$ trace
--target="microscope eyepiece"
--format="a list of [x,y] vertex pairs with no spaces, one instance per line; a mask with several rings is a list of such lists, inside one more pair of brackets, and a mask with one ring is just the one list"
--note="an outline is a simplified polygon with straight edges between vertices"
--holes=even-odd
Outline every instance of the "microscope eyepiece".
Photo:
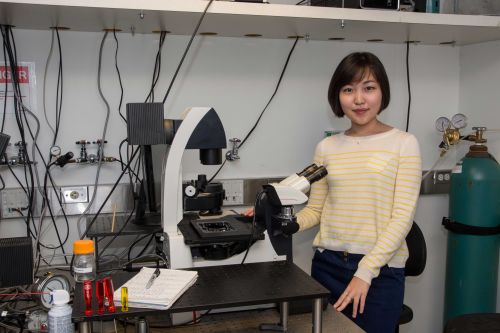
[[302,176],[307,178],[309,176],[315,172],[318,168],[318,166],[314,163],[301,170],[303,171],[300,172],[296,174],[300,177]]
[[310,184],[311,184],[323,178],[328,174],[327,169],[323,166],[319,166],[321,167],[317,167],[317,168],[313,173],[306,177]]

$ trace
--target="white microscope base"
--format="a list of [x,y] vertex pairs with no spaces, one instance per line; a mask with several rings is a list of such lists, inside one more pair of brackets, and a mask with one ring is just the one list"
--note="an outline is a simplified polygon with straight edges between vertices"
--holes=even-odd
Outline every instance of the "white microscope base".
[[[184,243],[184,236],[179,232],[167,232],[168,244],[168,255],[170,262],[170,268],[175,269],[212,266],[222,265],[239,264],[242,262],[245,252],[239,254],[223,260],[205,260],[201,258],[192,259],[190,247]],[[275,252],[269,240],[267,232],[264,232],[265,238],[266,239],[257,241],[252,245],[245,261],[245,263],[274,261],[281,260],[285,260],[287,256],[278,256]]]

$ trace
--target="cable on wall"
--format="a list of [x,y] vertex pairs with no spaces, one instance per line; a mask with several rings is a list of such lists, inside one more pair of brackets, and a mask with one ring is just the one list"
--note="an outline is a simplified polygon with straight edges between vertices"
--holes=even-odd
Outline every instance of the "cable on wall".
[[47,78],[50,62],[52,58],[53,50],[54,43],[55,29],[52,29],[50,47],[45,66],[43,80],[43,90],[42,94],[43,98],[43,109],[44,115],[46,122],[54,137],[55,137],[55,130],[48,118],[46,100],[47,100],[46,95]]
[[412,41],[407,41],[406,44],[406,69],[407,79],[408,99],[407,117],[406,122],[406,132],[408,132],[409,128],[410,115],[411,107],[411,97],[412,99],[411,92],[410,80],[409,61],[409,50],[410,42]]
[[[238,149],[241,149],[244,144],[248,139],[254,131],[260,122],[263,115],[274,98],[281,84],[284,75],[288,66],[291,57],[294,51],[300,37],[296,37],[291,49],[290,50],[287,57],[279,78],[273,93],[262,111],[256,121],[239,146]],[[226,158],[222,164],[215,173],[209,180],[208,183],[212,182],[222,169],[226,163],[227,159]]]
[[4,190],[5,188],[5,183],[2,176],[0,174],[0,181],[2,185],[0,189],[0,191]]
[[173,85],[181,67],[190,48],[193,40],[196,35],[208,9],[214,0],[209,0],[209,1],[196,26],[181,59],[178,65],[167,90],[162,101],[164,105],[166,100],[167,99]]
[[[42,190],[38,170],[32,166],[36,164],[36,152],[38,152],[42,160],[42,163],[47,166],[38,146],[37,141],[40,129],[40,123],[38,119],[23,102],[18,77],[18,69],[17,54],[14,36],[10,26],[1,26],[4,53],[11,72],[11,80],[14,94],[13,98],[14,112],[21,138],[21,143],[26,147],[27,140],[26,139],[25,129],[27,129],[32,139],[31,159],[26,149],[22,150],[23,165],[25,181],[25,187],[21,182],[17,176],[9,166],[10,170],[25,192],[29,201],[28,210],[28,214],[25,220],[27,227],[27,234],[36,239],[35,248],[38,254],[41,246],[48,248],[61,248],[63,253],[65,252],[63,247],[66,242],[69,235],[69,226],[67,223],[67,235],[65,241],[62,240],[52,215],[52,220],[57,236],[60,245],[56,247],[50,247],[45,245],[40,242],[40,234],[37,230],[33,216],[33,202],[35,185],[34,182],[34,175],[36,178],[37,187],[41,194],[45,202],[48,202],[46,195]],[[36,129],[34,135],[27,116],[30,116],[36,123]],[[30,223],[33,222],[33,230],[31,230]],[[23,213],[19,211],[21,217],[25,217]],[[42,216],[40,222],[40,228],[41,224]],[[61,99],[57,98],[58,102]]]
[[154,90],[159,79],[161,71],[162,50],[166,36],[167,32],[165,31],[161,31],[160,34],[159,43],[154,66],[152,80],[150,90],[145,102],[154,102]]
[[58,73],[56,89],[56,106],[55,110],[56,112],[55,131],[53,141],[53,145],[57,144],[56,143],[59,132],[61,117],[62,110],[63,92],[63,69],[62,58],[63,60],[62,54],[61,41],[59,32],[59,28],[54,28],[56,34],[58,50],[59,54]]
[[[1,25],[0,29],[3,41],[3,51],[6,56],[5,59],[6,65],[9,69],[11,74],[11,83],[13,90],[14,97],[13,100],[14,113],[22,144],[26,146],[25,126],[29,124],[23,111],[22,99],[18,77],[17,56],[17,52],[11,26]],[[33,210],[34,186],[35,188],[33,171],[30,158],[26,149],[23,149],[21,153],[24,163],[25,186],[28,202],[28,209],[27,222],[31,221],[33,216],[32,208]],[[27,236],[29,236],[31,231],[28,222],[27,226]]]
[[[61,42],[61,38],[59,32],[60,28],[54,27],[52,30],[50,47],[44,72],[43,87],[43,102],[44,116],[47,124],[53,134],[52,146],[56,145],[60,127],[62,111],[64,78],[63,71],[63,59]],[[50,161],[53,156],[49,154],[49,166],[43,161],[45,168],[45,173],[43,187],[43,191],[40,191],[42,195],[43,199],[39,225],[37,244],[48,249],[55,249],[54,247],[48,246],[41,242],[40,230],[42,230],[43,221],[48,210],[58,238],[60,238],[58,229],[56,223],[56,218],[52,211],[51,204],[48,198],[47,179],[49,177],[53,190],[57,197],[61,212],[64,218],[66,226],[66,233],[65,240],[57,248],[61,248],[64,254],[63,245],[67,242],[69,234],[69,223],[57,191],[56,186],[50,174]],[[46,92],[47,86],[47,77],[53,53],[55,39],[57,42],[58,58],[57,77],[55,103],[55,124],[53,127],[47,113],[47,96]],[[37,250],[36,255],[41,255]],[[34,150],[32,155],[36,156]]]
[[116,44],[115,53],[114,60],[115,58],[115,67],[117,74],[119,84],[120,88],[120,98],[118,108],[118,112],[120,116],[124,121],[126,123],[128,122],[121,112],[121,110],[123,99],[124,91],[121,76],[120,70],[118,64],[118,58],[119,44],[115,28],[113,31],[113,36]]
[[[107,129],[110,113],[110,106],[102,91],[101,81],[102,61],[103,48],[109,31],[105,31],[100,45],[99,51],[98,62],[97,83],[99,94],[101,98],[105,105],[106,111],[106,115],[101,138],[101,142],[104,142],[105,140]],[[92,206],[95,200],[98,187],[99,183],[99,177],[102,165],[102,158],[99,158],[97,168],[93,192],[88,204],[84,211],[79,217],[77,221],[77,226],[80,237],[83,238],[81,231],[81,224],[82,220],[86,217]],[[98,147],[98,156],[102,157],[106,155],[104,155],[104,144],[100,144]]]
[[[4,85],[4,100],[2,121],[1,130],[2,134],[4,132],[4,128],[6,116],[7,104],[8,81],[9,80],[5,80]],[[5,64],[6,68],[7,66],[7,61],[6,48],[4,42],[3,43],[3,57]]]
[[[36,116],[23,104],[18,77],[17,54],[14,37],[11,26],[1,26],[3,40],[4,52],[7,55],[5,60],[9,67],[11,72],[11,84],[13,88],[13,100],[14,112],[21,138],[21,144],[26,147],[25,126],[28,129],[32,139],[32,152],[33,160],[31,161],[27,150],[23,149],[21,153],[21,157],[24,161],[23,166],[26,187],[22,186],[28,198],[28,214],[26,220],[27,222],[28,234],[32,233],[29,229],[29,224],[30,220],[34,225],[33,214],[34,180],[32,164],[36,162],[35,148],[38,150],[37,141],[39,130],[39,122]],[[30,124],[26,116],[27,112],[37,123],[36,135],[33,135]],[[35,174],[37,181],[38,187],[40,190],[40,183],[37,170],[35,167]],[[17,181],[22,185],[20,181],[11,168],[9,168],[14,175]],[[36,235],[36,227],[34,232]]]

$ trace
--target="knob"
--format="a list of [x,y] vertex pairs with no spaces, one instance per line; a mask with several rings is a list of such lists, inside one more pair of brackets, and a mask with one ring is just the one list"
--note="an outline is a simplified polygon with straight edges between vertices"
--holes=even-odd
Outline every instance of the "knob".
[[232,146],[231,150],[226,153],[226,159],[230,161],[232,161],[240,159],[240,158],[238,155],[238,149],[241,142],[241,140],[237,138],[233,138],[228,141],[232,144]]

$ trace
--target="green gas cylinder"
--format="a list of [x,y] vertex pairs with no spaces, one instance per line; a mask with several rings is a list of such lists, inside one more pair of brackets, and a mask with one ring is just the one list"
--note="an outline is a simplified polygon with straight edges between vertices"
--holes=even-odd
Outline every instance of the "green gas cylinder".
[[488,152],[482,135],[485,128],[476,128],[475,144],[471,146],[469,153],[454,167],[451,177],[450,202],[449,209],[450,215],[449,219],[444,218],[443,223],[448,231],[445,295],[444,324],[450,319],[463,314],[480,313],[492,313],[496,312],[500,235],[500,165]]

